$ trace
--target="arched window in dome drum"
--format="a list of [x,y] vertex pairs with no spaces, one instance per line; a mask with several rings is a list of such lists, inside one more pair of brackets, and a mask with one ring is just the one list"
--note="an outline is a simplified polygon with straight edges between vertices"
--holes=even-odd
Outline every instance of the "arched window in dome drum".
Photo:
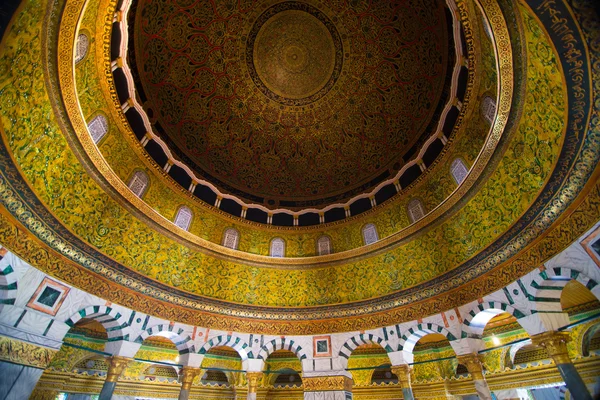
[[271,240],[270,251],[270,256],[273,257],[284,257],[285,253],[285,242],[283,239],[279,238],[275,238]]
[[362,232],[365,245],[368,245],[374,243],[379,240],[377,230],[375,225],[371,223],[369,223],[363,227]]
[[192,217],[192,212],[189,208],[185,206],[181,206],[178,210],[174,223],[176,225],[182,229],[186,230],[187,231],[191,223]]
[[418,199],[412,199],[408,204],[408,212],[409,218],[412,224],[423,218],[425,214],[423,206],[420,200]]
[[493,123],[496,111],[496,104],[495,100],[491,97],[489,96],[485,96],[481,104],[481,111],[485,119],[491,124]]
[[223,236],[223,240],[222,244],[223,246],[234,250],[238,248],[239,240],[239,233],[236,229],[232,228],[227,228],[229,229],[226,229]]
[[88,124],[88,130],[93,140],[96,144],[105,136],[108,131],[108,123],[106,119],[103,115],[98,115],[92,119]]
[[149,181],[148,176],[142,171],[136,171],[133,175],[129,182],[128,186],[133,193],[137,196],[141,198],[145,192],[147,188]]
[[452,162],[451,167],[451,173],[456,183],[459,185],[463,182],[466,177],[468,173],[468,169],[464,163],[461,159],[457,158]]
[[87,35],[82,33],[80,33],[77,38],[75,52],[75,62],[76,64],[83,60],[87,54],[89,46],[89,39]]
[[327,236],[322,236],[317,240],[317,245],[318,255],[326,255],[331,254],[331,241],[329,237]]

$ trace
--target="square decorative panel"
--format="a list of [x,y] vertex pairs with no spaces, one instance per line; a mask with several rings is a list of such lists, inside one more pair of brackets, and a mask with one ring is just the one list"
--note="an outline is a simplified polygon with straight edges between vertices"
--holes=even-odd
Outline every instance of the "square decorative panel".
[[313,339],[314,357],[331,357],[331,341],[330,336],[314,336]]
[[70,288],[47,277],[45,277],[29,301],[26,307],[54,316],[56,314],[70,290]]
[[600,267],[600,227],[596,229],[581,242],[581,244],[594,261],[595,261],[596,265]]

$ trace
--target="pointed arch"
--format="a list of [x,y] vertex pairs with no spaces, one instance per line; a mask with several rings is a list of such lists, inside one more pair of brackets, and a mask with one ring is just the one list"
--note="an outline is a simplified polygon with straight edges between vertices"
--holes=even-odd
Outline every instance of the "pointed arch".
[[178,350],[180,354],[195,353],[195,347],[189,335],[184,335],[184,330],[181,328],[176,328],[172,325],[168,324],[160,324],[149,328],[142,332],[135,340],[136,343],[141,343],[146,339],[152,336],[160,336],[165,337],[172,341]]
[[343,368],[347,368],[348,360],[353,351],[358,347],[365,344],[375,344],[380,346],[388,353],[393,352],[393,348],[389,345],[387,341],[376,335],[372,334],[360,333],[362,334],[355,335],[347,339],[345,343],[342,346],[338,354],[342,363]]
[[480,338],[487,323],[495,316],[506,312],[518,319],[525,317],[525,313],[505,303],[496,301],[487,301],[474,306],[467,314],[463,321],[461,337],[465,338],[470,336],[474,336]]
[[600,285],[594,280],[589,277],[583,272],[573,268],[563,267],[557,267],[553,268],[549,268],[539,272],[533,279],[530,285],[532,289],[530,296],[536,311],[541,310],[548,312],[563,312],[560,300],[562,291],[568,282],[572,280],[576,280],[590,290],[595,297],[600,301]]
[[307,358],[306,354],[302,347],[293,340],[288,339],[284,337],[271,340],[261,347],[261,349],[257,355],[257,359],[266,360],[270,354],[277,350],[287,350],[293,352],[301,361]]
[[132,330],[125,317],[116,310],[108,306],[90,306],[81,310],[74,314],[64,322],[70,327],[73,327],[77,322],[84,318],[94,319],[104,327],[107,333],[109,341],[128,340],[132,334]]
[[520,349],[528,345],[532,345],[531,339],[528,339],[511,345],[508,351],[508,355],[510,360],[511,365],[514,365],[515,356]]
[[249,345],[240,337],[236,335],[220,335],[211,339],[203,345],[198,352],[200,354],[205,354],[213,347],[223,346],[227,346],[232,348],[237,351],[243,362],[247,359],[253,359],[254,357]]
[[450,342],[458,339],[445,328],[433,323],[420,323],[413,326],[401,337],[398,350],[403,350],[412,353],[416,344],[420,338],[430,334],[443,334]]

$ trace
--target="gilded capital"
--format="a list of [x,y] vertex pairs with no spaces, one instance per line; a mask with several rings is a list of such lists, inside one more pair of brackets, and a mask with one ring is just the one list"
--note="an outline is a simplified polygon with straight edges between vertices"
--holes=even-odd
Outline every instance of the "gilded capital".
[[316,391],[352,391],[352,387],[353,383],[352,379],[348,377],[340,375],[334,376],[323,376],[307,377],[303,377],[302,381],[305,392]]
[[392,366],[391,371],[397,376],[402,388],[411,388],[411,377],[412,367],[406,364],[401,364],[403,365]]
[[194,378],[200,374],[200,368],[192,367],[188,366],[184,366],[181,371],[180,374],[180,378],[182,385],[182,389],[184,390],[188,390],[191,388]]
[[118,356],[111,356],[106,359],[108,366],[108,370],[106,380],[106,382],[117,382],[120,376],[124,370],[131,359],[126,357]]
[[479,355],[475,353],[468,353],[470,354],[458,355],[457,358],[459,363],[465,365],[471,376],[473,380],[484,380],[483,371],[483,366],[480,359]]
[[549,331],[531,337],[532,343],[545,349],[556,364],[566,364],[571,363],[570,357],[568,356],[567,343],[570,339],[569,332]]
[[248,393],[256,393],[259,385],[262,378],[263,373],[261,372],[246,372],[246,374],[248,385]]

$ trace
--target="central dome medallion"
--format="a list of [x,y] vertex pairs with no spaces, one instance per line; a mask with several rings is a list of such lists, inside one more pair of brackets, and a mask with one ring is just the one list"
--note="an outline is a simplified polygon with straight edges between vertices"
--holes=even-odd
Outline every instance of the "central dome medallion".
[[250,75],[257,86],[267,97],[285,105],[296,106],[306,105],[320,98],[330,90],[341,73],[342,65],[342,42],[334,25],[325,14],[308,4],[295,2],[284,2],[270,7],[258,18],[249,34],[246,57]]

